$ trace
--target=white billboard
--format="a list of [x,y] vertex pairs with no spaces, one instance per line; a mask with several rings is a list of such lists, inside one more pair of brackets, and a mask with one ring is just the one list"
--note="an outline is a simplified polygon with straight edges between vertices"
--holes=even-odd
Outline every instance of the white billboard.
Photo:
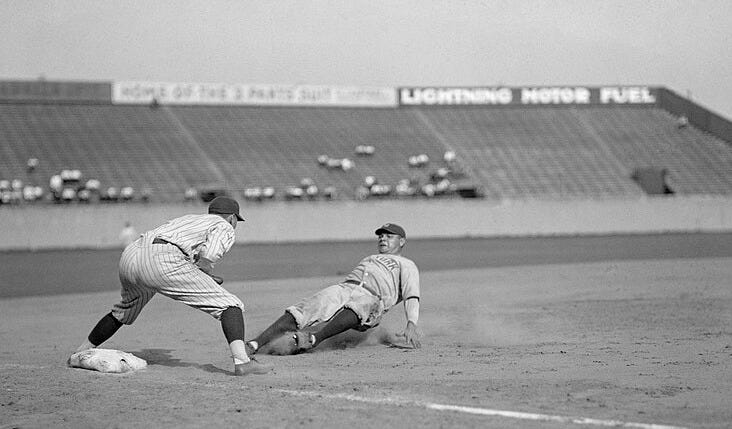
[[112,103],[117,104],[150,104],[155,101],[160,104],[187,105],[245,105],[310,106],[375,107],[395,107],[397,103],[396,89],[385,87],[350,87],[315,85],[242,84],[210,83],[181,83],[126,81],[114,81],[112,85]]

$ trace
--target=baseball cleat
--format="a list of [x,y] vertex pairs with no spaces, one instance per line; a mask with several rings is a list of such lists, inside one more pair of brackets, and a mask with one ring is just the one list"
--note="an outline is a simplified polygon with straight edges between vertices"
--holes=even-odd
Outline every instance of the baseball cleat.
[[251,341],[245,343],[245,350],[248,356],[250,356],[250,357],[257,353],[258,348],[255,348]]
[[253,358],[249,362],[241,364],[235,364],[235,368],[234,373],[237,376],[242,376],[258,374],[265,374],[269,372],[273,369],[273,365],[269,364],[265,364],[260,362]]
[[297,349],[297,352],[301,352],[306,351],[314,347],[314,339],[315,341],[314,335],[299,331],[294,333],[293,337],[295,341]]

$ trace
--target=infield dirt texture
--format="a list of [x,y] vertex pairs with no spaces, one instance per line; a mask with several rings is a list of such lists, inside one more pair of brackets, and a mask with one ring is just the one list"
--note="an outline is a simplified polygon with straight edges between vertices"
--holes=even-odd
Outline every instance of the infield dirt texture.
[[[273,374],[235,378],[220,324],[208,316],[161,296],[154,298],[134,325],[122,328],[104,347],[128,351],[149,361],[147,370],[119,376],[65,367],[65,360],[119,296],[116,283],[106,284],[91,292],[59,294],[58,288],[37,294],[38,285],[27,284],[30,293],[6,292],[23,272],[17,265],[22,260],[36,273],[26,279],[50,278],[57,288],[77,282],[89,272],[109,267],[65,265],[81,252],[17,253],[2,254],[5,298],[0,299],[0,427],[337,427],[431,427],[546,428],[619,426],[649,428],[659,425],[714,428],[732,427],[732,246],[729,234],[572,239],[502,240],[471,241],[449,240],[431,242],[427,253],[416,240],[405,253],[422,268],[422,327],[426,334],[421,351],[401,348],[393,335],[405,324],[402,306],[395,307],[376,330],[366,333],[345,333],[311,352],[296,356],[260,356],[276,366]],[[245,302],[248,337],[258,333],[281,314],[284,307],[342,278],[338,275],[282,279],[240,279],[231,262],[239,262],[252,271],[254,266],[227,254],[226,287]],[[357,242],[361,247],[319,244],[299,255],[281,246],[261,248],[273,265],[308,266],[332,257],[345,272],[374,246]],[[98,256],[115,260],[114,251],[89,252],[86,262]],[[63,266],[38,264],[49,259]]]

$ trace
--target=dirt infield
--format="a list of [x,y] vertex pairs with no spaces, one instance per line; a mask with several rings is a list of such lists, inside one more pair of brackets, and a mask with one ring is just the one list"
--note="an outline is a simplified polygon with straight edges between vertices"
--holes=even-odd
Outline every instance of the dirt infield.
[[[670,233],[664,234],[600,236],[509,237],[437,239],[410,239],[405,252],[419,265],[421,272],[468,268],[587,262],[613,260],[732,257],[732,233]],[[117,269],[121,249],[94,250],[82,249],[0,252],[3,268],[0,278],[0,298],[25,296],[90,292],[115,291],[119,289]],[[367,252],[375,251],[375,241],[358,241],[236,245],[216,267],[216,272],[230,282],[286,278],[342,275]]]
[[[630,423],[700,427],[731,427],[730,395],[732,385],[732,257],[601,262],[432,271],[422,273],[424,348],[413,350],[388,345],[393,333],[401,329],[404,318],[400,307],[394,309],[379,328],[367,334],[345,333],[307,354],[285,357],[261,356],[277,367],[271,375],[242,378],[230,376],[231,363],[220,326],[210,317],[160,296],[154,299],[133,326],[124,328],[104,346],[126,350],[148,360],[149,368],[135,374],[112,375],[67,368],[63,362],[117,297],[116,291],[1,299],[0,304],[0,427],[194,427],[230,425],[244,427],[577,427],[570,418],[591,427]],[[248,333],[255,334],[280,314],[284,306],[340,278],[331,276],[300,279],[229,282],[226,286],[245,301]]]

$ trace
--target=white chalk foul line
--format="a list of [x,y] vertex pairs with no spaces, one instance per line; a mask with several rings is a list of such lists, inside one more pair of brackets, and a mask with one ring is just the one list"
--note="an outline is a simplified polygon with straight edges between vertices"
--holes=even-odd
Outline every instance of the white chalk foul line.
[[330,399],[336,399],[375,404],[386,404],[398,406],[414,406],[437,411],[447,411],[477,415],[494,416],[527,420],[541,421],[612,427],[647,429],[685,429],[681,427],[665,425],[629,422],[578,417],[572,417],[491,409],[443,404],[394,398],[372,398],[349,394],[330,394],[311,391],[301,391],[282,389],[276,389],[276,391],[295,396],[316,397]]

